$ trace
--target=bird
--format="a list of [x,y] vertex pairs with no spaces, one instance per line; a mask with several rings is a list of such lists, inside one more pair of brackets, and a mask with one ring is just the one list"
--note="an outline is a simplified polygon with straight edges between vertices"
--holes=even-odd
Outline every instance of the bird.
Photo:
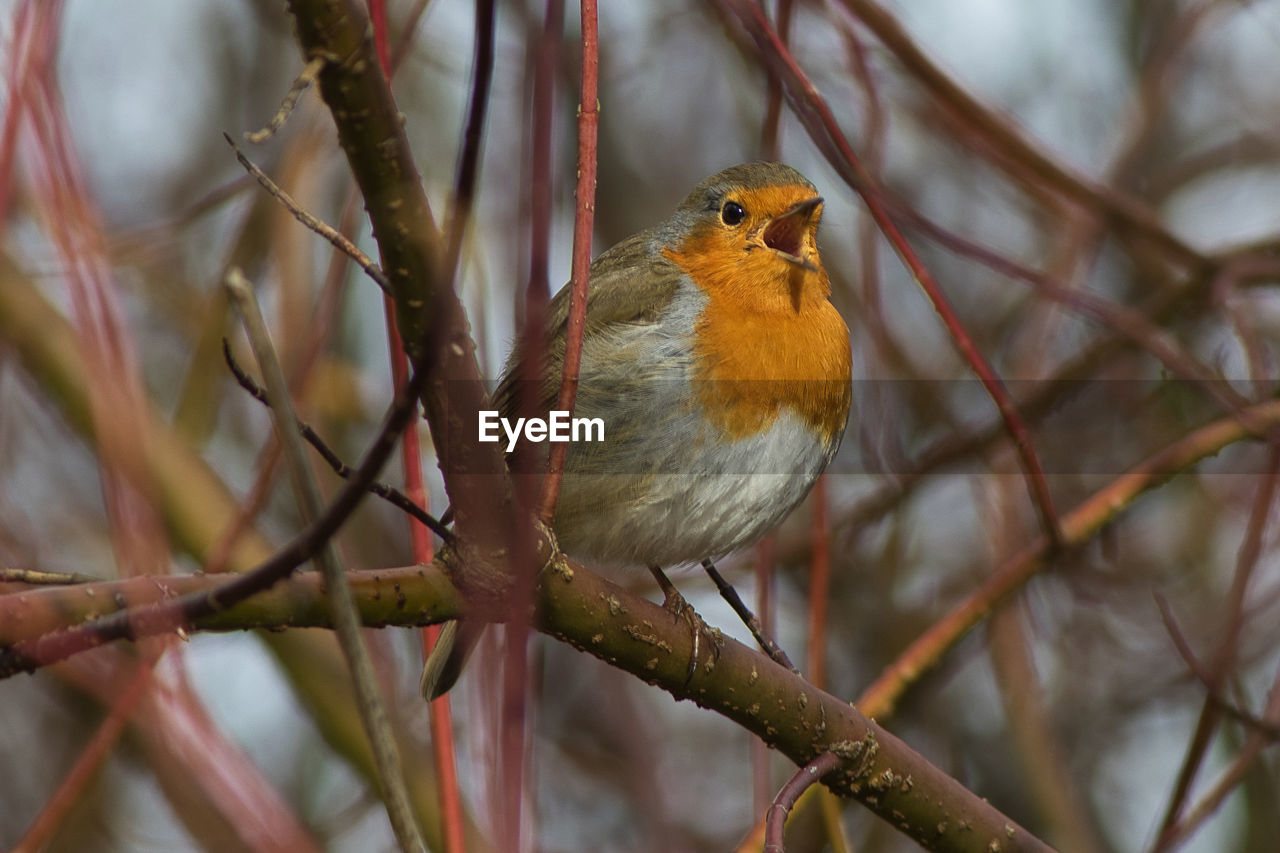
[[[665,221],[622,240],[593,260],[590,269],[575,418],[601,419],[604,440],[570,442],[551,526],[562,552],[589,566],[607,568],[649,567],[662,582],[661,569],[718,558],[759,541],[803,500],[840,447],[852,400],[852,361],[848,326],[830,299],[831,286],[815,240],[824,202],[813,184],[790,166],[770,161],[732,165],[698,183]],[[517,340],[491,398],[498,411],[511,420],[528,412],[547,413],[554,408],[564,362],[571,287],[565,285],[547,305],[542,341],[530,348]],[[423,696],[436,699],[452,686],[478,633],[474,624],[449,622],[423,670]],[[525,441],[508,454],[508,462],[532,451],[536,465],[549,446]],[[527,363],[531,353],[542,353],[535,367]]]

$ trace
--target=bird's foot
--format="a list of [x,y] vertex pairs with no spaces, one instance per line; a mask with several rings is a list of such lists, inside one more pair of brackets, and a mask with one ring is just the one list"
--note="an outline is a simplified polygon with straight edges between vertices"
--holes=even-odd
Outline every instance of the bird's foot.
[[719,631],[707,625],[660,568],[651,565],[650,569],[664,594],[663,607],[677,619],[684,620],[690,629],[692,649],[688,665],[684,686],[688,686],[696,672],[701,659],[702,645],[707,645],[710,657],[708,662],[712,667],[718,658],[723,639]]

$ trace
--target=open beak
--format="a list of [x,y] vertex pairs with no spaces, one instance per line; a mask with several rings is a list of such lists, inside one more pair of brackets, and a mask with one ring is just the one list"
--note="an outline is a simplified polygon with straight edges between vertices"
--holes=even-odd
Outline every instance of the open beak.
[[765,245],[772,249],[788,261],[811,271],[816,271],[817,267],[811,262],[800,257],[800,252],[813,215],[823,203],[823,197],[815,196],[793,206],[785,212],[769,221],[763,230],[762,239]]

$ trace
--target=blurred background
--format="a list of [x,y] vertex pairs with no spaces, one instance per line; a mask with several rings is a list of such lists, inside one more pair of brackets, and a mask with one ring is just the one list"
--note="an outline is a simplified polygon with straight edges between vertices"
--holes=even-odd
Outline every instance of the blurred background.
[[[378,288],[247,179],[224,140],[264,126],[303,66],[284,4],[259,0],[0,0],[4,111],[0,180],[4,231],[0,307],[0,567],[111,577],[237,567],[300,528],[287,479],[267,458],[271,421],[229,378],[218,347],[236,327],[220,284],[236,263],[256,283],[302,414],[349,462],[359,457],[391,395],[386,326]],[[1244,402],[1275,396],[1280,312],[1280,3],[1215,0],[787,2],[791,46],[977,345],[1021,402],[1057,510],[1064,515],[1138,462]],[[1119,510],[1103,531],[1060,556],[908,691],[879,721],[976,792],[1062,851],[1272,851],[1280,831],[1280,767],[1274,747],[1280,656],[1280,512],[1275,508],[1276,451],[1250,440],[1227,447]],[[730,164],[770,155],[797,167],[826,197],[820,248],[853,339],[856,410],[816,512],[810,500],[768,542],[721,567],[751,601],[767,568],[779,640],[797,661],[823,659],[825,688],[852,701],[921,633],[1042,531],[1035,508],[994,409],[926,297],[785,103],[774,127],[766,66],[718,2],[601,3],[600,139],[595,252],[665,217],[698,180]],[[344,680],[324,631],[196,636],[149,652],[111,647],[0,685],[0,847],[13,848],[44,812],[59,816],[39,837],[49,850],[393,849],[394,841],[367,767],[358,722],[328,700]],[[553,851],[727,850],[744,839],[793,768],[732,724],[539,636],[525,831],[530,849]],[[487,375],[499,372],[530,268],[530,62],[545,4],[499,3],[494,80],[478,192],[458,281]],[[450,195],[473,70],[473,3],[390,1],[391,42],[403,48],[393,85],[437,219]],[[330,118],[312,90],[273,139],[245,151],[296,200],[376,253]],[[491,832],[498,674],[481,659],[453,694],[459,774],[479,850]],[[422,814],[434,808],[426,707],[417,695],[418,631],[367,631]],[[579,22],[571,3],[556,53],[550,266],[553,289],[570,275]],[[836,814],[802,807],[790,831],[788,850],[911,851],[915,846],[854,804]],[[412,563],[404,517],[370,500],[336,542],[350,570]],[[186,494],[127,487],[125,473],[153,450],[200,471]],[[750,641],[699,571],[674,578],[707,621]],[[1176,646],[1190,647],[1234,713],[1221,713]],[[135,702],[118,739],[103,733],[109,709]],[[820,541],[829,546],[830,584],[810,583]],[[815,596],[829,614],[816,640],[809,627]],[[76,771],[87,775],[68,803],[56,795]],[[427,460],[433,507],[443,507],[438,470]],[[656,598],[648,577],[614,578]]]

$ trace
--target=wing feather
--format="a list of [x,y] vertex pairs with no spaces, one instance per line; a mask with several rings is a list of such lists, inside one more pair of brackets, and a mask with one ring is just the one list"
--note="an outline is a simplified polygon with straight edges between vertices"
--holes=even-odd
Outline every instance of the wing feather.
[[[645,231],[628,238],[597,257],[590,267],[585,336],[607,336],[611,328],[622,325],[656,327],[679,287],[684,271],[654,249],[653,232]],[[538,377],[536,413],[542,416],[553,407],[557,397],[563,369],[571,288],[567,284],[549,302],[546,320],[546,347]],[[518,359],[527,348],[522,340],[516,341],[494,394],[493,401],[504,417],[516,417],[518,380],[531,374],[520,368]],[[589,364],[584,360],[581,373],[586,377],[595,372],[596,365]]]

